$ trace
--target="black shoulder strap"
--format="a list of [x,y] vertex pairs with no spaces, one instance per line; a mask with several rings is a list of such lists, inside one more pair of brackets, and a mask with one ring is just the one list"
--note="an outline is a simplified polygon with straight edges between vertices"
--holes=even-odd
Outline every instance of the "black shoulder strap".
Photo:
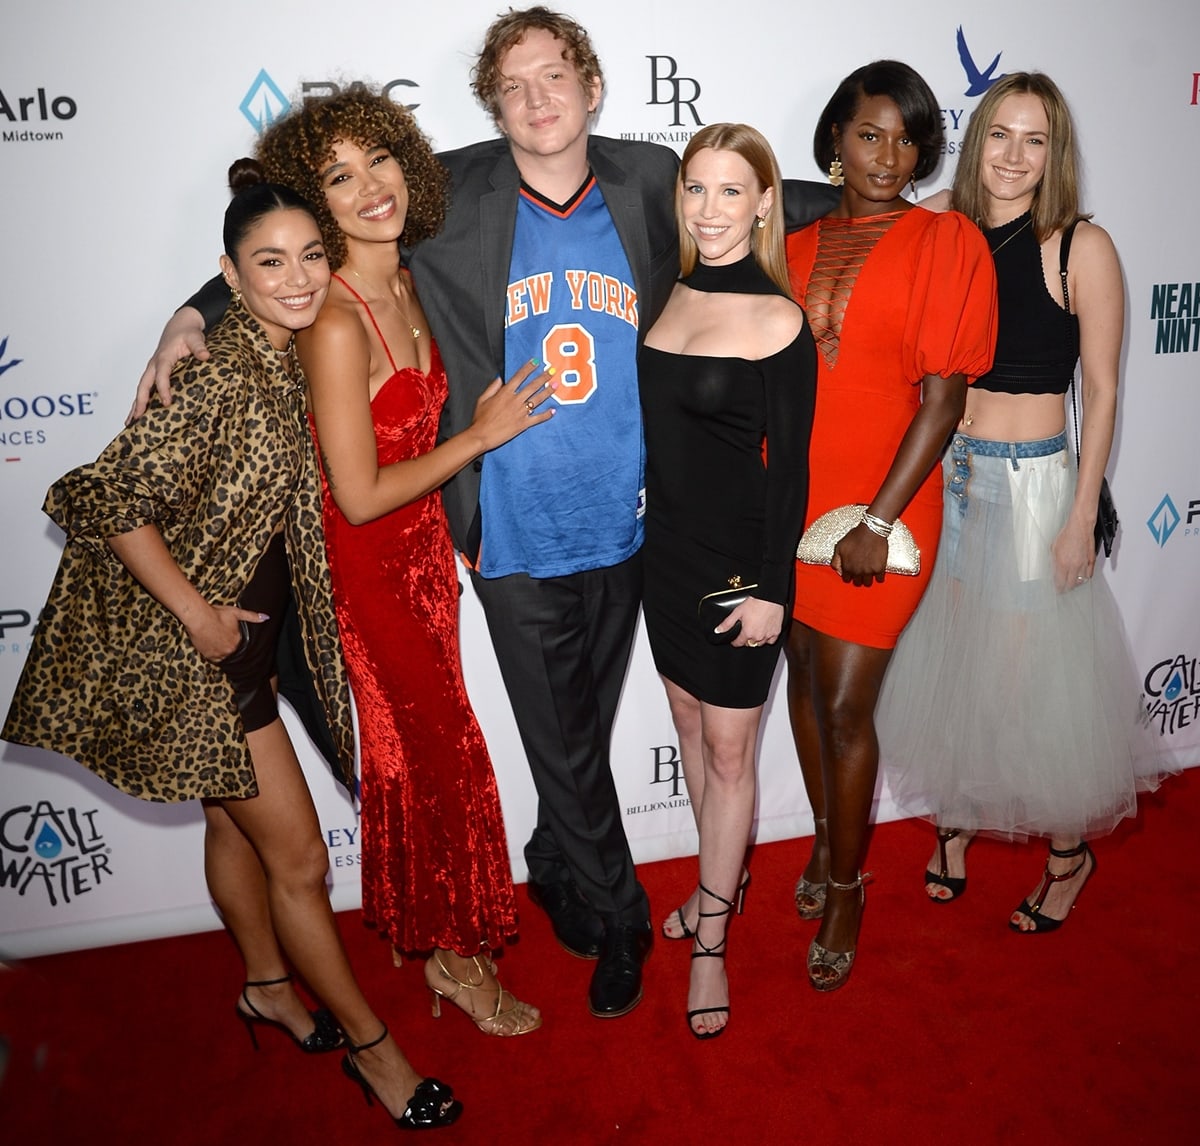
[[1060,244],[1060,250],[1059,269],[1065,305],[1069,315],[1070,305],[1067,278],[1069,255],[1073,234],[1079,219],[1075,219],[1062,233]]
[[[1071,344],[1077,357],[1078,353],[1076,326],[1071,320],[1069,291],[1068,286],[1068,267],[1069,253],[1074,231],[1079,220],[1078,217],[1064,229],[1060,241],[1059,271]],[[1070,386],[1077,461],[1078,465],[1080,454],[1080,441],[1078,413],[1074,377],[1072,377]]]

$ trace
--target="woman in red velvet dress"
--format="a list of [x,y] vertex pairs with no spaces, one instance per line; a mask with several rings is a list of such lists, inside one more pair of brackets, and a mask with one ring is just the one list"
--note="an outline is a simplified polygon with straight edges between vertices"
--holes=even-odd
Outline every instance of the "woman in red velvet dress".
[[[941,521],[941,487],[935,463],[964,406],[967,383],[990,367],[995,335],[995,281],[989,251],[979,231],[961,215],[916,209],[901,197],[906,185],[933,172],[943,139],[937,100],[920,76],[902,62],[878,61],[848,75],[825,107],[814,135],[814,155],[835,182],[844,178],[841,203],[830,214],[787,240],[793,293],[806,310],[819,353],[807,524],[836,506],[865,504],[867,516],[837,544],[830,568],[797,563],[794,620],[787,643],[789,710],[816,831],[813,853],[795,891],[800,917],[823,920],[807,956],[810,981],[819,991],[839,988],[850,974],[864,900],[862,864],[879,762],[873,715],[883,675],[899,634],[918,603],[932,567]],[[920,576],[885,575],[890,527],[897,518],[910,528],[923,556]]]
[[487,748],[465,692],[458,641],[458,580],[439,488],[454,473],[496,446],[551,416],[536,410],[555,384],[529,364],[504,386],[497,379],[480,399],[474,423],[464,432],[437,445],[438,418],[446,395],[446,376],[397,246],[436,234],[445,208],[446,175],[408,111],[360,88],[323,100],[307,100],[262,136],[257,153],[272,178],[303,191],[315,203],[335,274],[326,309],[298,348],[309,385],[310,409],[326,479],[324,515],[335,602],[360,730],[363,916],[389,939],[396,952],[432,951],[424,967],[437,1015],[442,997],[457,1003],[484,1033],[509,1037],[537,1029],[541,1015],[500,987],[489,957],[516,929],[515,897],[497,788]]

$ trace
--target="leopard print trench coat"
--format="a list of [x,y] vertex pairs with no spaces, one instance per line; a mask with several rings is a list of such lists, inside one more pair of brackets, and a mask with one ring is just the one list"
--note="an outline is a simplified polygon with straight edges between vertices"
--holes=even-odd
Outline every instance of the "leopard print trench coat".
[[77,760],[122,791],[140,799],[173,802],[203,797],[240,798],[257,795],[257,783],[231,686],[221,669],[198,654],[177,619],[145,591],[110,550],[104,539],[153,523],[184,573],[211,604],[234,605],[278,526],[283,527],[307,658],[337,746],[342,782],[352,783],[354,751],[349,692],[340,650],[322,527],[320,480],[304,408],[303,383],[293,352],[276,352],[255,320],[236,304],[210,333],[208,362],[187,361],[175,369],[170,407],[156,404],[136,423],[122,431],[93,464],[81,466],[54,483],[43,509],[67,533],[65,550],[2,733],[5,739],[58,752]]

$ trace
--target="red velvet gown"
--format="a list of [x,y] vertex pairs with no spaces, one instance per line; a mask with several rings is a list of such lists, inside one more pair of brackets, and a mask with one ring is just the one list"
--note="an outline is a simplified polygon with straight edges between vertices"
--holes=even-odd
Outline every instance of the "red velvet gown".
[[[340,512],[325,485],[323,515],[337,617],[358,718],[361,761],[362,900],[364,918],[404,953],[440,947],[471,955],[483,945],[497,947],[516,930],[515,896],[497,786],[485,741],[465,691],[458,638],[459,581],[439,490],[371,522],[352,526]],[[396,370],[375,396],[371,406],[380,466],[415,457],[433,449],[448,384],[436,344],[428,375],[414,366]]]

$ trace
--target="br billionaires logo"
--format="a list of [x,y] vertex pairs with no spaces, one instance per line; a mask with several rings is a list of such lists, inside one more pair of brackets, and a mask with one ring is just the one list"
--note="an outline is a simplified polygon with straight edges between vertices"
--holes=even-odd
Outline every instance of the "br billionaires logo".
[[699,80],[692,76],[681,73],[679,61],[672,55],[646,55],[648,65],[650,98],[646,102],[646,106],[666,109],[662,118],[654,128],[618,133],[621,139],[655,142],[664,144],[687,143],[699,128],[705,125],[697,106],[702,90]]
[[1142,701],[1145,722],[1162,736],[1171,735],[1195,722],[1200,716],[1200,675],[1198,671],[1198,657],[1181,652],[1154,665],[1145,674]]
[[81,896],[94,890],[113,875],[110,864],[111,850],[98,823],[99,809],[55,806],[50,800],[34,804],[18,805],[0,813],[0,889],[10,889],[20,896],[34,895],[42,897],[53,907],[67,906]]
[[[239,105],[239,109],[250,124],[260,134],[288,112],[291,103],[266,69],[261,69]],[[380,93],[412,111],[419,107],[419,103],[403,103],[401,97],[419,86],[411,79],[400,78],[389,81],[380,88]],[[339,83],[331,80],[302,81],[300,88],[301,97],[323,97],[337,95],[343,89]],[[345,89],[354,90],[366,88],[361,82],[355,81]]]
[[37,87],[33,93],[0,91],[0,141],[11,143],[63,141],[64,133],[52,125],[74,119],[78,111],[76,99],[64,94],[50,94],[45,87]]
[[49,440],[48,427],[59,419],[93,415],[97,391],[68,393],[6,393],[5,388],[12,378],[23,377],[12,372],[26,360],[9,352],[9,337],[0,337],[0,445],[4,462],[13,463],[21,461],[21,447],[41,447]]
[[1160,548],[1164,547],[1173,537],[1181,524],[1183,525],[1182,537],[1200,537],[1200,498],[1187,500],[1185,511],[1182,515],[1170,495],[1166,494],[1156,506],[1146,522],[1147,527]]
[[675,744],[650,747],[651,760],[649,786],[655,797],[646,803],[627,806],[624,814],[631,816],[675,808],[685,808],[691,806],[685,785],[681,757]]

